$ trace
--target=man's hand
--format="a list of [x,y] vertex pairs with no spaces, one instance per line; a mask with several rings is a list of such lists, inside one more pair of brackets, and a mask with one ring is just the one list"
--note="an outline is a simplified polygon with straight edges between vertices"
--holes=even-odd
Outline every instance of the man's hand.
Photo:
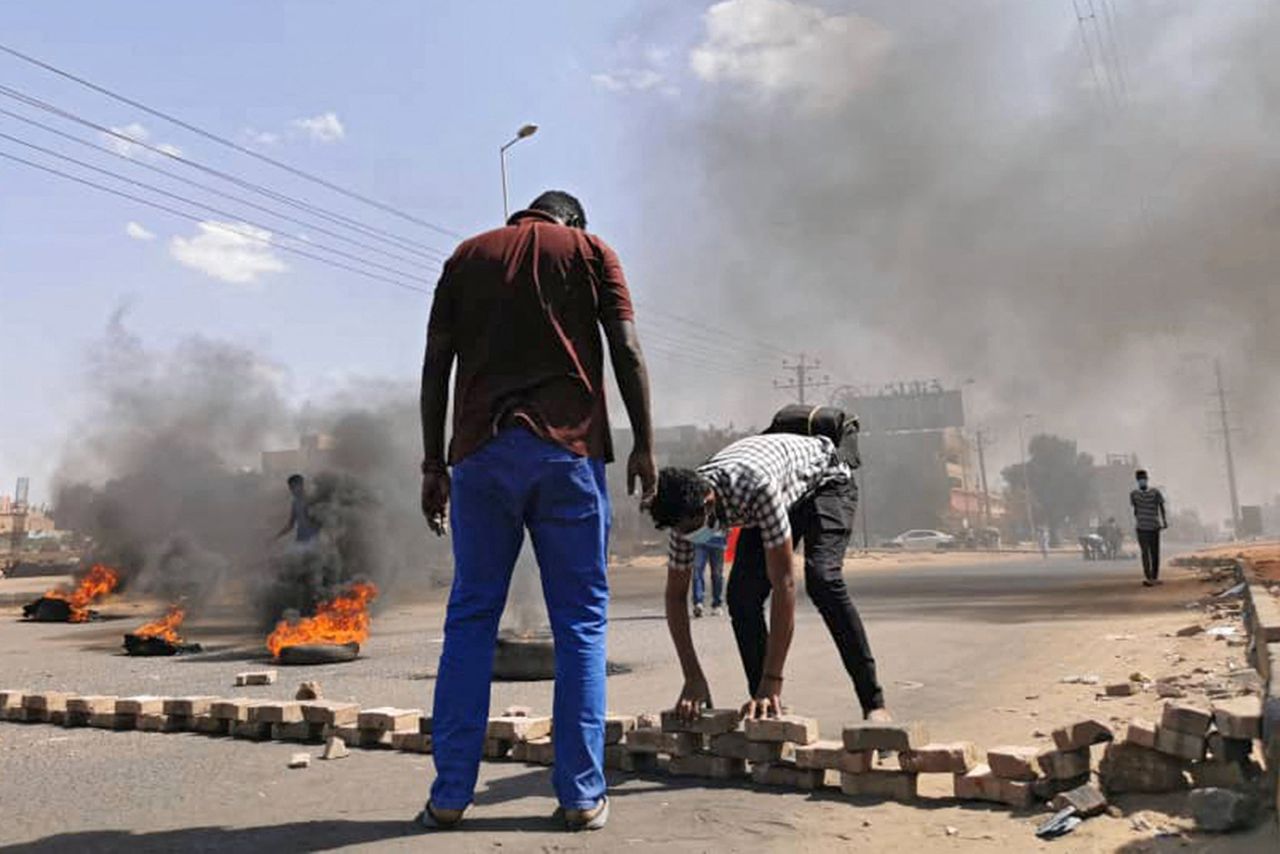
[[423,473],[421,493],[421,508],[430,528],[436,535],[442,535],[446,532],[445,517],[450,495],[451,481],[447,471],[442,470]]
[[635,495],[637,479],[641,490],[641,509],[647,509],[651,503],[656,492],[657,477],[655,460],[651,451],[635,448],[629,456],[627,466],[627,481],[628,495]]
[[761,680],[755,696],[742,707],[742,718],[757,718],[776,717],[782,714],[781,692],[782,688],[782,679],[774,677],[765,676]]
[[675,710],[678,718],[685,721],[691,721],[698,718],[703,708],[713,708],[708,684],[704,676],[686,681],[676,705]]

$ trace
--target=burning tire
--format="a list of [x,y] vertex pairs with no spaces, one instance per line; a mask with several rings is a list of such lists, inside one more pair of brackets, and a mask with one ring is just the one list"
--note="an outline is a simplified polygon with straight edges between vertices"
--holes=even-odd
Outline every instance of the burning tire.
[[197,643],[187,643],[180,641],[171,641],[165,638],[152,635],[141,635],[129,633],[124,635],[124,648],[127,655],[148,657],[159,656],[170,656],[187,653],[194,653],[202,651],[201,645]]
[[292,645],[281,648],[277,660],[280,665],[316,665],[349,662],[358,658],[360,647],[358,643],[350,642],[345,644],[327,643],[316,643]]

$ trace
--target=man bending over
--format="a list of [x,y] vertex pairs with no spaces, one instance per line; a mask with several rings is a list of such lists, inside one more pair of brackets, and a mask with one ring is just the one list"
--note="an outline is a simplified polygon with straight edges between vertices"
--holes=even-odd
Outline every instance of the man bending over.
[[[710,691],[692,642],[686,604],[695,545],[733,526],[742,526],[727,592],[727,603],[748,686],[749,700],[743,707],[744,716],[761,717],[780,714],[785,664],[794,629],[796,593],[792,569],[793,548],[803,541],[806,591],[822,616],[852,680],[866,719],[889,720],[866,633],[843,580],[842,563],[851,532],[857,497],[852,471],[828,437],[776,434],[749,437],[730,444],[697,469],[663,468],[650,512],[658,529],[670,528],[668,573],[665,601],[668,626],[679,657],[685,682],[676,707],[679,714],[689,719],[711,704]],[[764,621],[764,602],[771,597],[770,621]]]

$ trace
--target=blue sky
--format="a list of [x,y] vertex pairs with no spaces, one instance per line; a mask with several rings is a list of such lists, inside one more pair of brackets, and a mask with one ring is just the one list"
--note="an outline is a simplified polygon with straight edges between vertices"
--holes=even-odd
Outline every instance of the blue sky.
[[[216,4],[49,1],[0,6],[0,42],[463,235],[496,225],[502,212],[496,149],[525,121],[542,129],[509,153],[514,205],[551,186],[579,193],[595,230],[619,250],[637,298],[659,423],[760,423],[788,396],[774,387],[785,351],[819,355],[833,385],[933,378],[965,386],[970,422],[993,430],[992,467],[1017,458],[1016,428],[1025,413],[1037,413],[1036,429],[1077,438],[1093,454],[1135,451],[1181,495],[1209,495],[1210,513],[1221,513],[1221,467],[1200,423],[1207,380],[1183,355],[1222,356],[1230,384],[1273,388],[1280,351],[1262,309],[1271,291],[1269,197],[1275,125],[1262,83],[1280,81],[1267,44],[1277,22],[1256,4],[1080,0],[1095,16],[1077,22],[1071,2],[902,3],[891,0],[614,0],[607,2],[223,2]],[[287,395],[298,404],[385,380],[412,385],[418,372],[429,298],[293,256],[281,248],[289,239],[332,240],[268,217],[269,247],[240,233],[177,218],[0,160],[0,335],[7,357],[1,378],[0,491],[29,474],[38,500],[86,411],[85,353],[122,305],[128,328],[157,353],[195,334],[249,346],[277,368]],[[333,194],[1,54],[0,83],[195,160],[448,252],[454,240]],[[1278,393],[1236,398],[1255,430],[1242,437],[1243,480],[1254,501],[1271,497]],[[124,145],[133,164],[59,140],[0,115],[0,130],[150,181],[138,164],[177,168],[160,156]],[[0,98],[0,104],[102,145],[98,135]],[[236,222],[264,217],[231,204],[232,217],[199,216]],[[1196,413],[1170,431],[1169,412]],[[431,288],[431,263],[413,269]],[[0,153],[22,148],[0,138]]]
[[[501,219],[497,149],[522,122],[536,121],[542,130],[510,152],[510,187],[515,208],[548,185],[581,192],[593,225],[627,257],[640,227],[626,198],[634,167],[627,149],[628,113],[636,107],[618,91],[654,87],[655,68],[674,59],[628,34],[645,3],[228,2],[216,4],[116,3],[108,10],[83,3],[6,4],[0,11],[0,28],[8,45],[462,234],[493,226]],[[222,272],[251,282],[226,281],[175,260],[174,238],[189,246],[200,230],[190,222],[8,163],[1,163],[0,326],[10,355],[3,382],[7,413],[0,450],[0,475],[6,492],[17,474],[33,474],[41,497],[62,440],[80,412],[81,359],[116,307],[128,304],[127,325],[150,346],[163,348],[193,333],[223,338],[256,347],[288,370],[290,390],[301,399],[362,376],[413,380],[420,361],[427,298],[277,251],[265,262],[257,245],[247,246],[249,259]],[[178,146],[183,154],[449,251],[453,240],[324,191],[9,57],[0,57],[0,81],[111,127],[145,131],[151,144]],[[0,130],[149,181],[157,178],[0,116]],[[2,105],[97,142],[95,134],[7,102]],[[2,149],[56,165],[55,161],[6,142]],[[701,11],[691,6],[684,22],[693,34]],[[650,100],[671,98],[654,88]],[[429,289],[434,271],[421,269]],[[137,151],[136,159],[161,160]]]

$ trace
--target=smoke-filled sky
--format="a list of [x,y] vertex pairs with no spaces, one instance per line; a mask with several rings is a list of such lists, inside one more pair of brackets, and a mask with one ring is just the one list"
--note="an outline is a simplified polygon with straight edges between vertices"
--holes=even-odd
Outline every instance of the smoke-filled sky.
[[[1227,512],[1219,452],[1208,434],[1212,359],[1220,357],[1237,412],[1242,498],[1252,504],[1275,494],[1276,366],[1272,190],[1280,171],[1273,144],[1279,62],[1268,49],[1279,34],[1273,3],[1134,0],[932,3],[740,0],[712,3],[636,2],[601,4],[352,4],[254,9],[255,33],[227,24],[227,9],[163,12],[144,2],[120,4],[111,20],[89,20],[57,1],[0,12],[7,39],[33,53],[465,234],[495,221],[497,147],[521,121],[538,121],[543,129],[512,151],[512,196],[523,201],[545,185],[579,192],[594,228],[619,249],[637,294],[660,423],[762,422],[785,395],[772,387],[786,350],[818,356],[833,385],[934,377],[965,386],[970,420],[994,430],[993,469],[1017,456],[1017,424],[1077,438],[1086,452],[1137,452],[1176,504],[1197,506],[1216,519]],[[257,350],[293,406],[374,381],[411,382],[419,368],[426,300],[114,199],[0,163],[6,191],[0,210],[0,333],[25,364],[0,377],[9,411],[0,445],[0,486],[25,473],[46,484],[82,410],[83,350],[123,298],[131,300],[130,329],[162,348],[197,334]],[[294,193],[317,190],[5,59],[9,82],[121,128],[138,120],[153,140]],[[322,203],[397,229],[406,225],[328,195]]]

